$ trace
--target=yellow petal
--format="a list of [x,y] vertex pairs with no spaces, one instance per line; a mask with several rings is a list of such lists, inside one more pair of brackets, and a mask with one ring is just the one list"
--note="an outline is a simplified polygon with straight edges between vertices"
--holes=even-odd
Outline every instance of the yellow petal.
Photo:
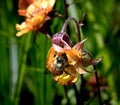
[[[69,66],[69,67],[65,68],[65,70],[66,72],[63,72],[63,74],[62,75],[54,76],[54,80],[63,85],[70,85],[76,83],[78,79],[78,73],[76,71],[73,66]],[[67,73],[66,73],[67,72]]]

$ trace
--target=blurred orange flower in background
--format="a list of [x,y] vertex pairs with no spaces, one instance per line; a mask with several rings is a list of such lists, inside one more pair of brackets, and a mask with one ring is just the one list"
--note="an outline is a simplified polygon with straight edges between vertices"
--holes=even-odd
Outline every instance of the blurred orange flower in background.
[[18,14],[25,17],[26,18],[25,21],[20,24],[16,24],[16,28],[19,32],[15,35],[17,36],[21,36],[26,33],[28,32],[37,30],[41,28],[45,22],[49,19],[48,14],[50,12],[51,12],[56,0],[19,0],[18,6],[19,10],[18,8]]

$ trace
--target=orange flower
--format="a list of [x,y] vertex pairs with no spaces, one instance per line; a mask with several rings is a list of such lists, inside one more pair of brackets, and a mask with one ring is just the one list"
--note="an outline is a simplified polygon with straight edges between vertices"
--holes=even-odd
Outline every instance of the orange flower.
[[82,74],[86,73],[86,69],[85,71],[84,66],[94,65],[100,62],[101,59],[97,60],[95,60],[85,57],[86,53],[83,51],[83,47],[84,43],[86,40],[86,39],[78,43],[72,47],[70,47],[66,42],[65,48],[62,47],[55,44],[53,44],[48,53],[46,66],[51,73],[52,73],[54,80],[58,82],[63,85],[69,85],[75,83],[78,79],[78,74]]
[[26,17],[25,21],[20,24],[16,24],[16,29],[20,31],[15,35],[17,36],[21,36],[26,33],[32,31],[40,29],[46,21],[47,19],[48,21],[48,13],[51,12],[56,0],[19,0],[19,4],[18,5],[19,9],[18,11],[19,15],[24,16]]
[[65,53],[64,52],[62,53],[55,51],[53,47],[51,47],[48,53],[46,66],[51,73],[52,73],[54,80],[58,82],[63,85],[68,85],[72,84],[76,82],[78,78],[78,74],[77,72],[72,65],[69,65],[68,60]]

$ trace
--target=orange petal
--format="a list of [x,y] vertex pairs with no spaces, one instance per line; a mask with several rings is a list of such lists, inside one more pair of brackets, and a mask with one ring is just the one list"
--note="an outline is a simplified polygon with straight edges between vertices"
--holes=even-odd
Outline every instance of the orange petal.
[[84,44],[87,39],[87,38],[82,41],[74,45],[72,49],[77,50],[81,52],[81,51],[83,48]]
[[83,66],[95,65],[99,63],[102,59],[102,58],[95,60],[94,60],[90,58],[82,58],[82,62]]
[[75,70],[80,74],[84,74],[87,73],[86,70],[83,69],[82,61],[79,59],[79,61],[77,61],[77,62],[74,66]]
[[21,15],[26,17],[25,22],[24,22],[20,25],[16,25],[17,30],[21,31],[17,33],[17,36],[20,36],[28,32],[40,29],[43,25],[47,19],[47,16],[48,14],[52,9],[54,5],[56,0],[20,0],[19,3],[19,8],[18,12],[20,16]]
[[29,26],[25,24],[27,23],[23,22],[21,25],[17,24],[16,25],[16,29],[21,31],[17,32],[16,36],[20,36],[24,34],[25,33],[29,32],[31,30],[27,27]]
[[52,72],[53,68],[54,57],[55,53],[54,49],[51,47],[49,50],[47,57],[47,61],[46,59],[47,63],[46,61],[46,66],[48,69],[48,70]]
[[65,52],[68,59],[68,63],[71,65],[74,65],[79,59],[79,55],[78,57],[79,52],[75,50],[71,50],[73,49],[69,50],[66,50]]
[[[51,47],[48,53],[47,58],[46,66],[48,69],[54,76],[59,75],[64,71],[60,69],[61,70],[56,70],[55,67],[55,59],[56,57],[54,56],[60,56],[64,58],[63,55],[65,53],[60,53],[55,51],[53,48],[54,47]],[[65,66],[67,63],[66,61],[66,63]],[[57,65],[57,64],[56,63],[56,65]],[[63,65],[63,67],[64,67],[64,66]]]
[[36,0],[19,0],[18,5],[19,9],[26,9],[31,3],[35,1]]

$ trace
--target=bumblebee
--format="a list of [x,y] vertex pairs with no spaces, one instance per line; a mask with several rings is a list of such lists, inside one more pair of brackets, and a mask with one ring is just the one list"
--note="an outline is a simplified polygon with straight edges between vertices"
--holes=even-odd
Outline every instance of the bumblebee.
[[55,69],[56,70],[62,70],[66,67],[64,66],[67,66],[68,61],[66,56],[67,55],[63,54],[60,56],[55,55],[55,57],[54,61],[53,66]]
[[50,49],[48,56],[48,61],[47,59],[48,63],[47,61],[47,67],[49,70],[50,71],[51,71],[53,75],[58,75],[62,74],[65,68],[65,66],[66,68],[68,64],[68,60],[65,54],[64,53],[60,53],[55,51],[52,50],[54,49]]
[[58,82],[63,85],[68,85],[72,84],[76,82],[78,78],[78,74],[72,65],[69,65],[68,60],[68,59],[65,53],[58,52],[56,51],[51,47],[48,53],[47,59],[46,66],[51,73],[52,73],[54,80]]

